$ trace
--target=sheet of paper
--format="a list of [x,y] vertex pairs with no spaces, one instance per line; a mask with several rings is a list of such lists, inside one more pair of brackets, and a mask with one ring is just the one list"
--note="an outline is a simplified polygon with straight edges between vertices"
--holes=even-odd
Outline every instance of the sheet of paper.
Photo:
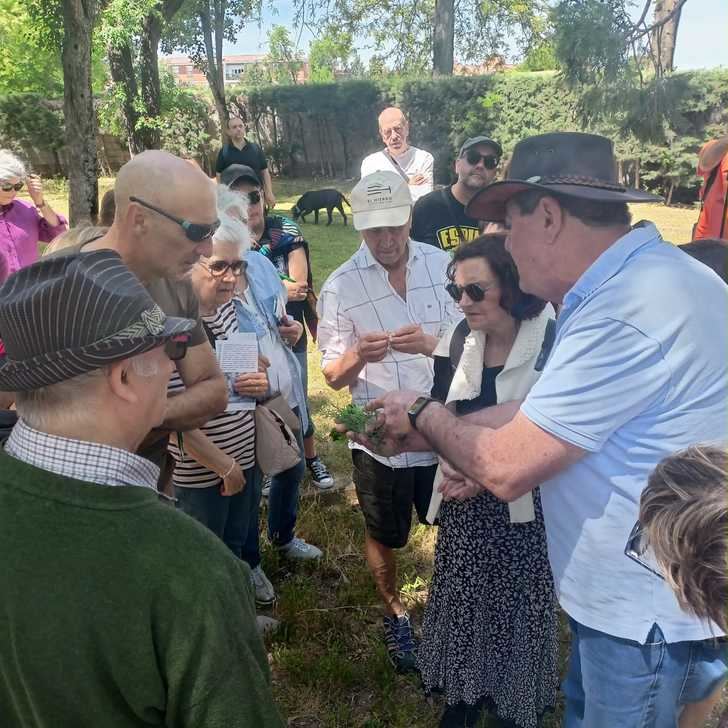
[[238,374],[258,372],[258,343],[255,333],[239,333],[231,335],[227,340],[216,340],[216,352],[219,364],[228,384],[228,405],[225,411],[254,410],[256,405],[255,398],[239,395],[235,390],[234,385]]

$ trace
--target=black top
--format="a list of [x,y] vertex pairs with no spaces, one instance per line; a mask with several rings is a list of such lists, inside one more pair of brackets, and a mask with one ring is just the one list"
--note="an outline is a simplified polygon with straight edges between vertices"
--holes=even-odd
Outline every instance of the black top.
[[454,197],[450,187],[434,191],[424,196],[417,201],[414,206],[411,236],[413,240],[429,244],[447,251],[457,248],[463,242],[470,242],[479,236],[478,220],[468,217],[465,213],[465,206]]
[[[456,400],[456,414],[461,415],[468,414],[497,404],[495,381],[498,374],[503,370],[503,366],[489,367],[484,366],[482,377],[480,395],[473,400]],[[451,385],[454,372],[449,357],[434,356],[434,383],[431,392],[432,397],[444,403]]]
[[216,165],[216,172],[220,173],[231,165],[236,164],[246,165],[250,167],[259,175],[262,170],[268,168],[268,163],[264,153],[259,145],[246,139],[245,145],[241,150],[231,143],[225,143],[218,154]]

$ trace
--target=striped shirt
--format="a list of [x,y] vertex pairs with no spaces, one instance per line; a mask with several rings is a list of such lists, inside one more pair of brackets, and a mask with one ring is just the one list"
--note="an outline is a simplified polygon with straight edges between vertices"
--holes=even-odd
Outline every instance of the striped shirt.
[[[253,467],[255,460],[255,431],[254,414],[250,411],[221,412],[200,428],[213,444],[235,459],[243,470]],[[176,437],[172,435],[169,450],[176,461],[173,477],[174,486],[179,487],[201,488],[217,485],[222,481],[218,475],[193,459],[189,453],[180,450]],[[215,339],[227,339],[230,335],[238,332],[237,317],[232,303],[228,302],[219,308],[215,315],[202,317]],[[185,389],[180,376],[175,372],[170,381],[168,389],[170,395],[178,394]]]

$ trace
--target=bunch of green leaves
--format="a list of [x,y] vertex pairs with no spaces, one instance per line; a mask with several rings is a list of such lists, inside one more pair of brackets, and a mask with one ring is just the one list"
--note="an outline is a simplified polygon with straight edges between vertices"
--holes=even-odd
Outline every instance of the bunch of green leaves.
[[[362,407],[353,403],[351,403],[337,410],[333,413],[333,417],[336,422],[345,425],[347,432],[352,432],[366,434],[373,442],[377,442],[381,437],[381,431],[377,428],[376,423],[377,417],[376,412],[367,411]],[[330,435],[332,440],[338,440],[345,439],[345,435],[336,429],[332,429]]]

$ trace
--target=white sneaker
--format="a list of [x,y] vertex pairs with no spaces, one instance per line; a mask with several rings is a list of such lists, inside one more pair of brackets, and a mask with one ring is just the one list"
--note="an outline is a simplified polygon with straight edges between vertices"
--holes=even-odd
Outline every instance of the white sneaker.
[[255,596],[256,604],[263,606],[267,606],[272,604],[276,601],[276,597],[273,585],[267,577],[259,564],[256,568],[251,570],[252,581],[255,591]]
[[322,551],[316,547],[306,542],[302,538],[294,537],[287,545],[278,548],[280,552],[284,557],[296,560],[315,560],[320,559],[322,555]]
[[256,615],[256,625],[259,633],[262,637],[274,631],[279,627],[280,623],[279,621],[273,618],[262,615]]
[[262,487],[262,496],[268,499],[269,495],[271,486],[272,479],[271,476],[264,476]]

